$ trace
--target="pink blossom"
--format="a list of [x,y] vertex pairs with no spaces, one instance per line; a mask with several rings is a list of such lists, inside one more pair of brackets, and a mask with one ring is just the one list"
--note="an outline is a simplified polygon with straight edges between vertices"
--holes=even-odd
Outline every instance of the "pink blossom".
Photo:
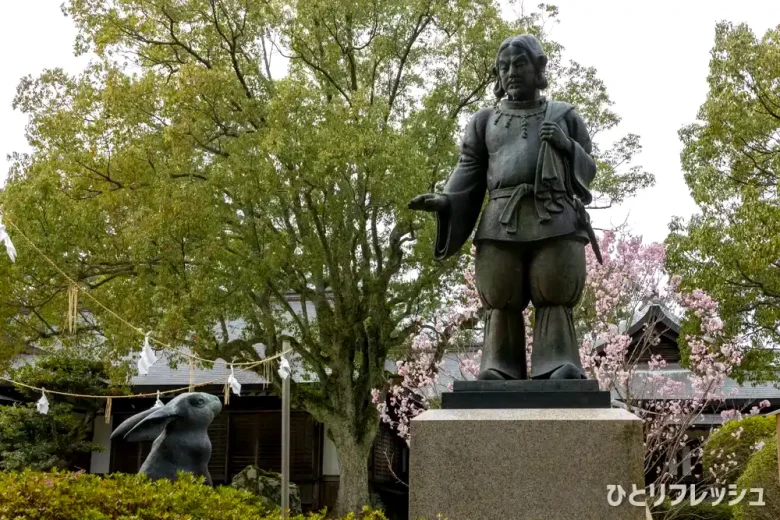
[[742,416],[740,411],[731,409],[733,410],[726,410],[721,412],[721,417],[724,423],[734,420],[741,420]]

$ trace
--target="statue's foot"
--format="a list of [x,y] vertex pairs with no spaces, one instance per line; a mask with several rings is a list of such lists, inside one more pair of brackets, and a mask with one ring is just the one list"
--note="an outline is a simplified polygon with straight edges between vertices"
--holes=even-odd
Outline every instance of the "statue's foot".
[[588,379],[583,369],[580,368],[571,363],[566,363],[554,371],[550,374],[549,379],[564,379],[568,380],[575,379]]
[[480,380],[512,380],[517,379],[506,373],[494,368],[490,368],[482,371],[478,374],[477,379]]

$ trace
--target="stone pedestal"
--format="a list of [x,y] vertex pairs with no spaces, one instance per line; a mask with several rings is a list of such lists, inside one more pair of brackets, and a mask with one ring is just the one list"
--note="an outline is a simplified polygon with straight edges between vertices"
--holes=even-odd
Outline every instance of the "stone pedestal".
[[623,409],[447,409],[429,410],[412,420],[410,462],[410,520],[435,520],[438,513],[450,520],[645,520],[645,509],[627,504],[615,507],[609,505],[607,498],[608,485],[620,485],[630,493],[633,484],[644,487],[642,435],[642,421]]

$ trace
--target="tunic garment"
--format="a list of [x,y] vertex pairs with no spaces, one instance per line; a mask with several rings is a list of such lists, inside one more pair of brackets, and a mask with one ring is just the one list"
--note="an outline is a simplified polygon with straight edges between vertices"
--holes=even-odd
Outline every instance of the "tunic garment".
[[[568,103],[540,100],[537,109],[516,109],[511,101],[503,101],[500,107],[480,110],[472,118],[464,131],[459,162],[444,187],[443,193],[449,200],[449,210],[437,212],[437,235],[435,253],[436,259],[443,259],[457,253],[471,234],[480,215],[486,191],[491,195],[482,215],[474,240],[493,240],[515,242],[531,242],[559,236],[575,235],[588,242],[587,234],[579,222],[574,195],[585,205],[593,200],[588,187],[595,175],[595,163],[590,155],[591,143],[584,122]],[[567,157],[539,138],[541,115],[547,120],[556,122],[573,144],[573,153]]]
[[541,124],[544,117],[544,105],[533,109],[501,110],[495,111],[492,119],[486,121],[485,136],[486,146],[489,157],[487,176],[487,191],[503,188],[512,188],[522,184],[531,184],[535,182],[537,165],[541,142],[540,134]]

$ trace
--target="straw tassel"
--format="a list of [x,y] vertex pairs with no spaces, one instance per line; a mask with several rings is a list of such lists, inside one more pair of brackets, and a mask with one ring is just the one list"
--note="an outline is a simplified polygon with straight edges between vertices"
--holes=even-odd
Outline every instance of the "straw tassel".
[[108,397],[106,402],[105,411],[105,423],[109,425],[111,421],[112,403],[113,402],[111,397]]
[[230,402],[230,387],[229,383],[226,382],[224,386],[224,406],[228,406]]
[[195,386],[194,380],[195,368],[195,363],[194,359],[190,359],[190,363],[189,384],[189,392],[194,392]]
[[76,332],[78,307],[78,293],[79,289],[77,285],[71,284],[68,288],[68,304],[67,327],[69,332],[72,333]]

